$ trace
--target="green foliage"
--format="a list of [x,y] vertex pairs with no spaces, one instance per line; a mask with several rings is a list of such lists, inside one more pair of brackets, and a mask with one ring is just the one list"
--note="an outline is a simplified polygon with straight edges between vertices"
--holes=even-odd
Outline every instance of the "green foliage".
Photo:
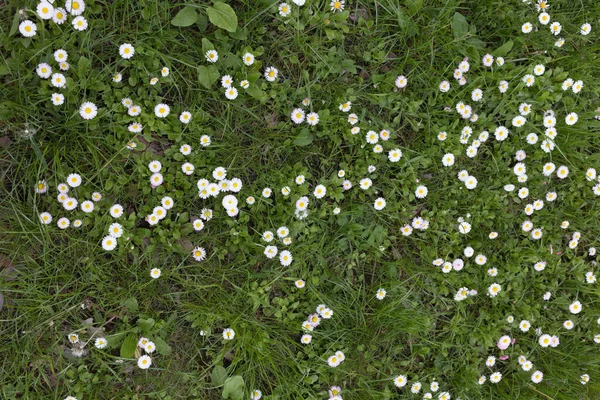
[[[455,398],[595,399],[599,397],[598,286],[586,282],[586,272],[597,274],[598,257],[588,250],[598,246],[598,198],[585,174],[589,167],[600,171],[598,109],[598,5],[551,1],[550,15],[563,25],[564,47],[538,20],[534,5],[511,2],[413,0],[347,1],[343,12],[332,11],[329,2],[288,3],[291,13],[282,17],[274,1],[201,2],[175,3],[162,0],[98,2],[86,1],[87,31],[74,31],[71,16],[61,25],[37,17],[34,2],[15,1],[0,8],[0,252],[0,336],[0,398],[22,398],[243,399],[259,388],[265,399],[327,398],[330,386],[341,386],[344,399],[420,398],[434,379]],[[199,198],[197,180],[204,178],[212,182],[216,166],[242,181],[237,216],[229,217],[220,197]],[[94,211],[66,210],[57,200],[57,186],[73,172],[81,174],[83,184],[68,191],[80,204],[100,192]],[[545,138],[544,111],[557,113],[556,149],[548,154],[539,145]],[[335,313],[308,333],[301,326],[321,303]],[[67,78],[66,88],[57,88],[35,71],[44,62]],[[417,396],[395,387],[392,379],[401,373],[424,386]],[[100,244],[115,221],[124,229],[116,248],[109,253]],[[289,119],[293,108],[319,113],[318,125],[296,124]],[[518,182],[512,171],[517,149],[526,151],[527,182]],[[167,195],[175,204],[155,226],[146,219]],[[566,179],[540,174],[546,161],[570,167]],[[524,354],[545,377],[539,385],[519,365],[518,357]],[[524,207],[554,190],[559,197],[527,217]],[[152,188],[148,164],[156,159],[162,163],[163,184]],[[443,273],[433,260],[465,260],[464,270]],[[561,338],[557,348],[541,348],[535,328]],[[471,65],[463,87],[451,75],[465,56]],[[417,216],[429,221],[429,228],[404,235],[400,231]],[[522,102],[533,108],[522,129],[511,125]],[[78,112],[84,100],[98,105],[98,116],[85,121]],[[31,19],[38,27],[37,35],[28,39],[18,31],[22,19]],[[459,101],[471,105],[479,120],[464,120],[455,111]],[[526,218],[544,230],[538,242],[520,228]],[[456,177],[463,168],[478,179],[477,189],[469,190]],[[220,79],[229,74],[239,95],[227,100]],[[483,130],[490,132],[472,159],[464,153]],[[521,79],[539,63],[546,67],[530,88]],[[365,140],[367,133],[389,131],[389,140],[379,137],[380,152]],[[68,52],[69,70],[60,70],[53,53],[60,48]],[[484,266],[463,255],[468,245],[488,258]],[[585,82],[580,94],[560,87],[567,78]],[[295,217],[296,201],[309,197],[308,216]],[[482,67],[484,54],[505,58],[503,66]],[[502,124],[511,130],[506,141],[495,141],[494,129]],[[498,350],[497,341],[504,334],[518,340],[506,350]],[[136,54],[127,60],[119,55],[120,44],[133,44]],[[198,232],[193,225],[206,208],[214,212]],[[333,369],[326,359],[341,350],[347,359]],[[454,295],[466,286],[480,293],[457,302]],[[121,101],[128,97],[143,110],[133,117]],[[161,102],[172,107],[167,117],[157,118],[153,108]],[[138,369],[137,359],[145,353],[153,359],[150,369]],[[114,204],[124,205],[124,215],[115,220],[108,210]],[[278,259],[283,250],[290,250],[294,261],[285,267]],[[194,247],[204,247],[207,258],[198,263],[192,256]],[[456,155],[455,165],[445,168],[441,161],[446,152]],[[458,231],[459,217],[473,225],[468,235]],[[564,117],[574,110],[580,117],[576,125],[566,125]],[[270,260],[264,253],[267,245],[277,245],[279,254]],[[398,148],[404,154],[398,162],[389,162],[388,153]],[[584,305],[580,315],[567,311],[575,299]],[[493,282],[503,287],[496,297],[485,296]],[[64,94],[64,104],[55,107],[50,100],[54,93]],[[280,75],[271,83],[264,74],[273,65]],[[64,230],[57,227],[59,217],[69,217],[72,226]],[[590,36],[578,34],[583,22],[593,23]],[[466,144],[459,140],[466,125],[474,129]],[[42,211],[54,216],[49,226],[38,221]],[[49,186],[45,195],[33,190],[41,179]],[[276,232],[283,225],[289,230],[289,245]],[[495,370],[504,374],[498,385],[488,381]],[[427,198],[416,197],[417,185],[429,188]],[[394,82],[399,75],[407,77],[408,85],[399,89]],[[521,32],[524,21],[537,27],[527,36]],[[474,88],[482,89],[483,102],[471,100]],[[205,60],[209,49],[219,52],[216,63]],[[184,110],[193,114],[188,125],[178,120]],[[236,331],[233,341],[222,338],[226,327]],[[320,199],[313,193],[319,183],[328,189]],[[532,131],[540,138],[534,146],[524,139]],[[439,92],[441,80],[450,80],[450,92]],[[531,190],[528,199],[517,196],[521,185]],[[385,197],[386,208],[374,210],[374,201]],[[533,328],[522,333],[519,321],[529,320]],[[484,364],[490,354],[498,358],[493,369]],[[374,185],[361,190],[360,180],[369,177]],[[574,232],[582,234],[576,247],[569,247]],[[497,90],[501,79],[509,82],[506,94]],[[181,168],[186,161],[195,167],[191,176]],[[242,56],[253,53],[255,62],[246,66]],[[144,339],[155,345],[153,353],[140,345]],[[127,129],[134,122],[144,126],[139,133]],[[300,343],[304,333],[312,334],[311,344]],[[388,291],[382,301],[375,297],[380,287]],[[272,242],[262,240],[265,230],[274,233]],[[95,348],[97,338],[106,338],[106,347]],[[585,386],[579,382],[584,372],[592,377]],[[349,113],[339,110],[344,102],[352,102]],[[159,279],[150,277],[154,267],[162,270]],[[349,125],[348,114],[356,113],[357,124]],[[563,328],[566,318],[574,322],[573,330]],[[79,335],[79,343],[69,342],[71,332]],[[476,383],[482,374],[489,378],[483,386]],[[504,191],[505,184],[515,184],[516,191]],[[344,180],[352,181],[353,189],[343,189]],[[543,272],[532,266],[545,260]]]

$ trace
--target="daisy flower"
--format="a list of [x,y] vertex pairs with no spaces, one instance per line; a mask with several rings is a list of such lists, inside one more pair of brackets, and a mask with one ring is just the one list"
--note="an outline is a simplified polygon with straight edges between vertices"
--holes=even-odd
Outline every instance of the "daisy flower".
[[401,75],[402,76],[398,76],[395,81],[395,84],[397,88],[402,89],[406,87],[407,85],[407,80],[405,76]]
[[105,236],[102,241],[102,245],[103,249],[107,251],[111,251],[115,249],[117,245],[117,239],[116,239],[111,236]]
[[62,8],[59,7],[54,9],[54,12],[52,17],[52,21],[58,25],[61,25],[66,21],[67,17],[66,10]]
[[318,113],[314,112],[310,112],[306,117],[306,120],[307,124],[313,126],[317,125],[319,121],[319,117]]
[[253,64],[255,60],[255,59],[254,55],[248,52],[242,56],[243,61],[246,66],[249,66]]
[[280,15],[284,17],[288,16],[291,12],[291,10],[288,4],[286,3],[281,3],[278,8],[279,12]]
[[147,355],[143,355],[138,358],[138,367],[141,369],[147,369],[151,366],[152,362],[151,358]]
[[330,3],[330,7],[331,11],[336,12],[342,12],[345,6],[345,1],[343,0],[332,0]]
[[443,165],[447,167],[451,166],[454,164],[455,156],[451,153],[447,153],[443,156],[442,161]]
[[40,78],[46,79],[50,77],[52,74],[52,69],[50,65],[46,63],[41,63],[36,67],[36,72]]
[[126,59],[130,59],[134,55],[135,51],[134,47],[130,44],[126,43],[119,46],[119,53],[122,58]]
[[289,266],[291,263],[293,259],[292,255],[289,251],[285,250],[281,252],[279,257],[281,265],[284,266]]
[[191,113],[187,111],[184,111],[180,114],[179,119],[181,123],[187,124],[191,121],[192,115]]
[[588,35],[591,31],[591,26],[589,23],[585,23],[581,26],[580,31],[581,35]]
[[167,104],[161,103],[160,103],[155,106],[154,111],[155,115],[160,118],[164,118],[164,117],[168,116],[169,112],[170,112],[170,108]]
[[84,102],[81,106],[79,111],[82,118],[86,120],[90,120],[94,118],[97,114],[97,107],[94,103],[90,102]]
[[46,225],[50,224],[52,221],[52,215],[48,212],[42,212],[39,216],[41,222]]
[[37,27],[36,24],[29,20],[24,20],[26,21],[21,22],[19,26],[19,30],[21,34],[25,37],[31,37],[35,36],[37,31]]
[[234,87],[230,87],[225,92],[226,99],[233,100],[238,97],[238,92],[236,88]]
[[196,261],[200,261],[204,260],[206,256],[206,252],[204,248],[202,247],[197,247],[193,249],[192,253],[193,257]]
[[206,52],[205,57],[207,61],[213,63],[217,62],[219,57],[218,54],[216,50],[210,50]]
[[81,31],[85,31],[87,29],[88,25],[88,21],[82,16],[78,16],[72,20],[72,24],[75,30]]
[[445,93],[449,91],[451,86],[449,82],[447,81],[442,81],[439,86],[439,90],[443,93]]
[[152,270],[151,268],[150,274],[151,278],[156,279],[160,277],[161,275],[161,270],[158,268],[153,268]]
[[573,112],[567,115],[565,119],[565,123],[568,125],[573,125],[578,122],[578,117],[577,113]]
[[200,141],[201,146],[206,147],[210,145],[211,144],[211,140],[210,136],[206,135],[202,135],[204,136],[201,136]]
[[502,378],[502,374],[500,372],[496,372],[492,374],[491,374],[489,378],[490,382],[495,383],[496,383],[500,382]]
[[543,377],[543,373],[540,371],[536,371],[531,375],[531,379],[533,383],[538,383],[542,381]]
[[375,210],[379,210],[377,211],[384,209],[386,205],[386,203],[385,199],[380,197],[375,200],[374,205]]
[[569,306],[569,310],[572,314],[576,314],[580,313],[582,309],[582,305],[581,304],[579,301],[575,301]]
[[405,375],[400,375],[394,378],[394,383],[396,387],[400,388],[404,387],[407,383],[407,379]]
[[106,339],[102,337],[96,339],[94,344],[96,348],[101,349],[105,348],[106,347],[108,343]]
[[549,14],[545,12],[542,12],[538,17],[539,21],[542,25],[546,25],[550,22],[551,18]]
[[64,88],[66,84],[66,79],[64,75],[60,73],[53,73],[51,77],[51,82],[52,86],[59,88]]
[[278,71],[275,67],[271,66],[266,69],[264,73],[265,79],[270,82],[274,82],[277,79],[278,75]]
[[231,328],[225,328],[222,334],[224,340],[232,340],[235,336],[235,331]]

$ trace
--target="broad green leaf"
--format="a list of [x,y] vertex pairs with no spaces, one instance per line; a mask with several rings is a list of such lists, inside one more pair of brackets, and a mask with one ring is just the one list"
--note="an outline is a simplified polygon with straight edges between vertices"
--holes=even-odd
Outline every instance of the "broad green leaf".
[[86,77],[88,74],[89,70],[91,66],[91,61],[87,58],[83,56],[81,56],[78,61],[78,73],[79,77]]
[[141,319],[138,319],[137,324],[141,327],[143,331],[147,332],[151,330],[155,323],[155,321],[153,318],[143,319],[139,318]]
[[171,347],[160,337],[156,336],[155,338],[154,336],[154,344],[155,342],[157,352],[162,355],[170,355],[172,351]]
[[314,139],[313,135],[312,135],[308,129],[303,129],[299,135],[296,138],[293,143],[298,146],[306,146],[312,143]]
[[242,400],[244,397],[244,381],[242,377],[238,375],[234,376],[226,379],[224,385],[222,395],[223,399]]
[[225,381],[227,378],[227,372],[225,368],[221,366],[217,365],[218,366],[215,366],[211,374],[212,385],[218,387],[224,385]]
[[414,15],[415,14],[422,9],[423,5],[423,0],[404,0],[404,3],[408,10],[410,16]]
[[136,314],[138,310],[138,303],[136,298],[129,298],[121,303],[121,305],[124,305],[128,310],[131,314]]
[[133,358],[136,348],[138,340],[135,334],[129,334],[125,339],[122,344],[120,350],[120,356],[123,358]]
[[186,27],[190,26],[195,23],[198,19],[198,14],[195,7],[191,6],[186,6],[181,9],[171,21],[171,24],[178,27]]
[[216,2],[213,7],[209,7],[206,9],[210,22],[218,27],[226,30],[232,33],[236,31],[238,22],[237,17],[233,9],[229,5],[222,2]]
[[219,72],[214,65],[207,66],[198,66],[198,79],[201,84],[209,90],[213,84],[218,80],[219,76]]
[[202,49],[203,55],[205,55],[207,51],[216,49],[214,47],[214,46],[211,41],[203,37],[202,42]]
[[468,32],[469,28],[469,24],[467,22],[465,17],[461,13],[456,12],[453,17],[452,24],[451,23],[452,29],[453,34],[456,39],[460,39],[464,37]]
[[501,56],[506,56],[511,49],[512,49],[514,42],[510,40],[504,44],[493,52],[492,55],[496,57]]
[[19,25],[20,21],[20,15],[18,10],[15,14],[9,34],[9,36],[13,36],[18,30]]

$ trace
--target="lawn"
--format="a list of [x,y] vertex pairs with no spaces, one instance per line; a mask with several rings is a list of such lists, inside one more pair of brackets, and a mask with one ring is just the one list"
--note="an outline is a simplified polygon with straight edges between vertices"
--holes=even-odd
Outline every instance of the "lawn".
[[600,400],[600,285],[597,281],[600,240],[600,7],[595,1],[447,0],[288,0],[230,0],[174,2],[166,0],[0,0],[0,397],[4,399],[343,399],[511,399]]

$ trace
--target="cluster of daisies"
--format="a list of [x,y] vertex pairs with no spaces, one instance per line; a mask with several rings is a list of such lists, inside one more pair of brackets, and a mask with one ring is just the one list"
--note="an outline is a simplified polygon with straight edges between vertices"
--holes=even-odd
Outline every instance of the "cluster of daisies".
[[[291,113],[291,120],[296,124],[300,124],[304,122],[311,126],[316,126],[319,122],[319,114],[316,112],[310,112],[307,114],[305,110],[299,107],[294,109]],[[306,107],[310,106],[310,98],[305,98],[302,102],[302,106]],[[348,110],[351,104],[348,101]]]
[[[307,332],[312,332],[315,328],[319,326],[323,318],[324,319],[330,319],[333,315],[333,311],[324,304],[319,304],[316,309],[316,313],[308,315],[306,320],[302,324],[302,330],[307,333],[304,333],[300,340],[302,344],[310,344],[312,341],[312,335]],[[343,357],[340,359],[339,357],[335,360],[339,363],[334,362],[335,366],[328,360],[329,365],[333,367],[337,367],[342,360],[343,362]]]
[[[234,78],[230,75],[223,75],[220,80],[222,86],[225,90],[225,97],[230,100],[233,100],[237,98],[239,93],[238,89],[234,85]],[[273,66],[265,68],[264,75],[265,79],[270,82],[275,82],[279,75],[278,69]],[[218,51],[214,50],[208,50],[205,54],[206,61],[210,63],[216,63],[219,58]],[[243,63],[248,67],[254,64],[255,60],[255,56],[251,52],[246,52],[242,57]],[[239,83],[241,88],[246,89],[250,88],[250,83],[246,78]]]
[[[86,18],[82,15],[86,8],[84,1],[80,0],[65,0],[64,8],[54,5],[54,0],[41,0],[36,7],[36,14],[43,21],[51,21],[57,25],[61,25],[66,22],[69,17],[73,17],[71,23],[74,29],[78,31],[83,31],[87,29],[88,25]],[[25,37],[31,37],[36,36],[38,27],[36,23],[29,19],[25,19],[20,23],[19,28],[20,33]],[[26,10],[20,10],[21,16],[25,16]]]
[[[132,58],[135,54],[135,48],[132,44],[128,43],[124,43],[119,46],[119,54],[123,59],[128,60]],[[159,77],[157,76],[151,76],[161,74],[159,75],[163,78],[168,78],[170,74],[170,69],[164,65],[158,72],[154,73],[148,75],[153,77],[150,77],[149,84],[153,86],[159,83]],[[112,78],[113,83],[120,83],[123,81],[124,77],[121,72],[117,72]],[[182,120],[181,122],[185,123],[190,122]]]
[[[57,89],[65,89],[67,82],[67,80],[64,74],[60,72],[54,72],[51,65],[45,62],[38,64],[36,72],[41,79],[49,79],[50,85]],[[53,54],[53,58],[58,64],[60,71],[68,71],[71,65],[67,62],[68,54],[64,49],[58,49]],[[51,95],[51,102],[56,106],[64,105],[65,97],[63,93],[56,92]]]
[[[329,5],[331,12],[342,12],[345,7],[345,0],[332,0]],[[278,5],[277,10],[279,14],[283,17],[288,17],[292,13],[292,9],[288,3],[284,2]],[[294,4],[300,7],[305,4],[306,0],[292,0]]]
[[[433,399],[433,393],[437,393],[440,387],[439,383],[435,380],[430,383],[429,392],[424,392],[424,399]],[[399,388],[405,387],[408,383],[408,379],[406,375],[399,375],[394,378],[394,385]],[[420,393],[424,385],[420,382],[416,382],[410,385],[410,389],[411,393],[416,394]],[[437,400],[451,400],[451,396],[449,392],[440,392],[437,396]]]
[[[552,18],[548,12],[550,6],[547,0],[539,0],[535,3],[535,7],[538,13],[538,20],[541,27],[535,27],[537,31],[543,26],[549,26],[549,30],[552,35],[558,36],[562,31],[562,27],[561,23],[557,21],[551,22]],[[591,24],[585,23],[580,26],[579,34],[586,36],[590,34],[592,29]],[[526,22],[522,25],[521,29],[524,34],[530,34],[534,29],[534,25],[530,22]],[[561,47],[565,44],[565,40],[563,37],[559,37],[554,44],[557,47]],[[527,0],[522,1],[531,4],[531,1]]]
[[148,354],[141,355],[138,357],[137,364],[140,369],[148,369],[152,364],[152,360],[149,354],[152,354],[156,349],[156,345],[151,341],[147,338],[141,337],[138,342],[137,347],[146,352]]
[[[564,125],[560,124],[558,115],[552,110],[535,110],[531,102],[524,101],[519,104],[511,122],[514,134],[523,139],[528,145],[536,145],[539,135],[530,131],[543,131],[544,137],[540,148],[546,153],[551,153],[556,147],[555,143],[559,129],[564,129],[577,124],[579,117],[577,113],[568,109],[564,116]],[[570,176],[570,169],[565,165],[557,165],[550,161],[542,165],[540,171],[526,164],[527,153],[520,149],[515,152],[514,163],[510,168],[516,184],[521,185],[519,189],[512,183],[504,185],[504,191],[508,194],[515,192],[515,201],[519,203],[524,202],[531,197],[530,189],[524,185],[532,175],[539,174],[536,178],[541,177],[544,185],[558,183]],[[479,106],[485,104],[484,91],[479,87],[470,90],[471,100],[476,104],[472,106],[461,101],[456,104],[455,109],[462,119],[476,125],[478,118]],[[477,156],[479,147],[488,140],[490,133],[484,129],[471,141],[474,129],[467,124],[461,130],[458,142],[467,146],[466,155],[469,159]],[[558,197],[557,191],[549,191],[523,206],[523,212],[528,218],[543,209],[546,202],[554,202]],[[546,67],[542,64],[535,64],[521,77],[523,93],[527,96],[527,89],[536,85],[536,78],[546,74]],[[462,270],[466,263],[460,258],[450,261],[439,258],[433,261],[434,266],[441,267],[443,273]],[[560,342],[559,336],[543,333],[540,327],[536,331],[538,337],[537,342],[541,348],[558,346]],[[534,227],[532,220],[525,220],[521,225],[522,231],[531,235],[532,240],[540,240],[543,235],[543,227]],[[454,74],[460,86],[467,85],[466,73],[471,69],[467,59],[461,61]],[[576,95],[581,92],[584,85],[582,81],[569,78],[560,84],[563,91],[571,91]],[[460,170],[457,178],[464,183],[467,189],[475,189],[478,181],[465,170]],[[600,196],[600,181],[594,168],[588,168],[586,175],[587,181],[593,182],[593,193]],[[505,141],[511,133],[506,126],[498,126],[492,131],[498,143]],[[460,287],[454,297],[455,301],[460,301],[477,294],[477,290]],[[479,384],[483,384],[488,380],[494,384],[502,380],[502,373],[498,371],[487,377],[483,374],[479,379]],[[500,338],[497,345],[500,350],[505,350],[517,340],[505,335]],[[459,218],[458,231],[466,236],[471,230],[471,224],[463,218]],[[502,285],[493,282],[487,289],[487,296],[496,297],[502,290]],[[451,153],[446,153],[442,158],[442,166],[449,167],[455,165],[456,157]],[[519,364],[525,372],[533,370],[533,363],[524,356],[520,356]],[[579,314],[583,307],[579,300],[569,305],[569,311],[573,314]],[[571,249],[576,249],[581,236],[580,232],[574,232],[569,243]],[[541,383],[545,374],[537,369],[531,375],[531,382]],[[482,60],[482,66],[487,67],[494,67],[494,57],[488,53]],[[497,87],[501,96],[508,92],[509,82],[502,80]],[[523,320],[518,324],[521,332],[528,332],[531,326],[529,320]],[[534,270],[540,272],[546,270],[547,261],[539,261],[534,264]],[[475,263],[481,266],[486,265],[487,257],[482,254],[475,256]],[[592,270],[585,274],[586,283],[596,283],[596,277]],[[452,85],[447,81],[443,81],[439,88],[442,93],[448,92]],[[574,329],[575,323],[568,318],[562,325],[567,330]],[[486,366],[492,368],[496,363],[496,357],[490,355],[486,361]],[[549,22],[550,18],[547,13],[541,12],[539,20],[544,24]],[[463,251],[466,258],[474,256],[474,249],[470,246]],[[451,136],[446,132],[438,132],[438,140],[445,141]],[[499,269],[492,267],[486,273],[491,277],[496,277]],[[538,10],[548,9],[547,2],[540,0],[538,4]],[[502,67],[505,62],[503,58],[499,57],[495,60],[498,67]],[[542,117],[539,126],[532,122],[538,114]],[[498,232],[489,232],[489,239],[498,238]],[[580,377],[583,384],[589,380],[589,375],[585,374]],[[563,221],[560,227],[566,230],[569,226],[569,221]],[[597,253],[593,247],[588,250],[588,255],[593,256]],[[543,296],[544,301],[549,301],[551,296],[550,291]],[[406,384],[406,377],[400,375],[400,383]],[[502,362],[509,358],[506,354],[499,357]],[[594,340],[600,344],[600,335],[595,335]],[[515,317],[510,316],[507,322],[512,323]],[[538,160],[531,160],[535,164],[543,164]],[[581,28],[589,33],[590,27]]]
[[[284,250],[280,252],[276,246],[272,245],[266,245],[264,251],[264,255],[269,259],[273,259],[279,252],[279,260],[282,266],[288,266],[293,262],[293,257],[290,251]],[[277,237],[284,245],[288,246],[292,243],[292,239],[290,235],[290,230],[285,226],[280,226],[276,231]],[[262,240],[267,243],[273,242],[275,236],[272,231],[265,231],[262,235]],[[296,282],[296,284],[299,288],[303,287],[303,283]]]
[[[92,213],[95,208],[95,202],[102,200],[102,195],[97,192],[92,193],[91,200],[84,200],[80,202],[77,198],[72,196],[74,193],[69,194],[70,190],[79,187],[83,181],[79,174],[73,173],[67,176],[66,183],[61,183],[56,186],[58,191],[57,200],[63,207],[67,211],[74,211],[79,207],[86,214]],[[43,180],[38,182],[35,188],[36,193],[41,194],[45,194],[48,189],[48,184]],[[70,218],[62,217],[57,220],[57,226],[61,229],[67,229],[71,224]],[[48,225],[52,222],[53,218],[49,212],[42,212],[39,217],[42,224]],[[76,228],[80,227],[83,223],[81,219],[75,219],[72,225]]]

